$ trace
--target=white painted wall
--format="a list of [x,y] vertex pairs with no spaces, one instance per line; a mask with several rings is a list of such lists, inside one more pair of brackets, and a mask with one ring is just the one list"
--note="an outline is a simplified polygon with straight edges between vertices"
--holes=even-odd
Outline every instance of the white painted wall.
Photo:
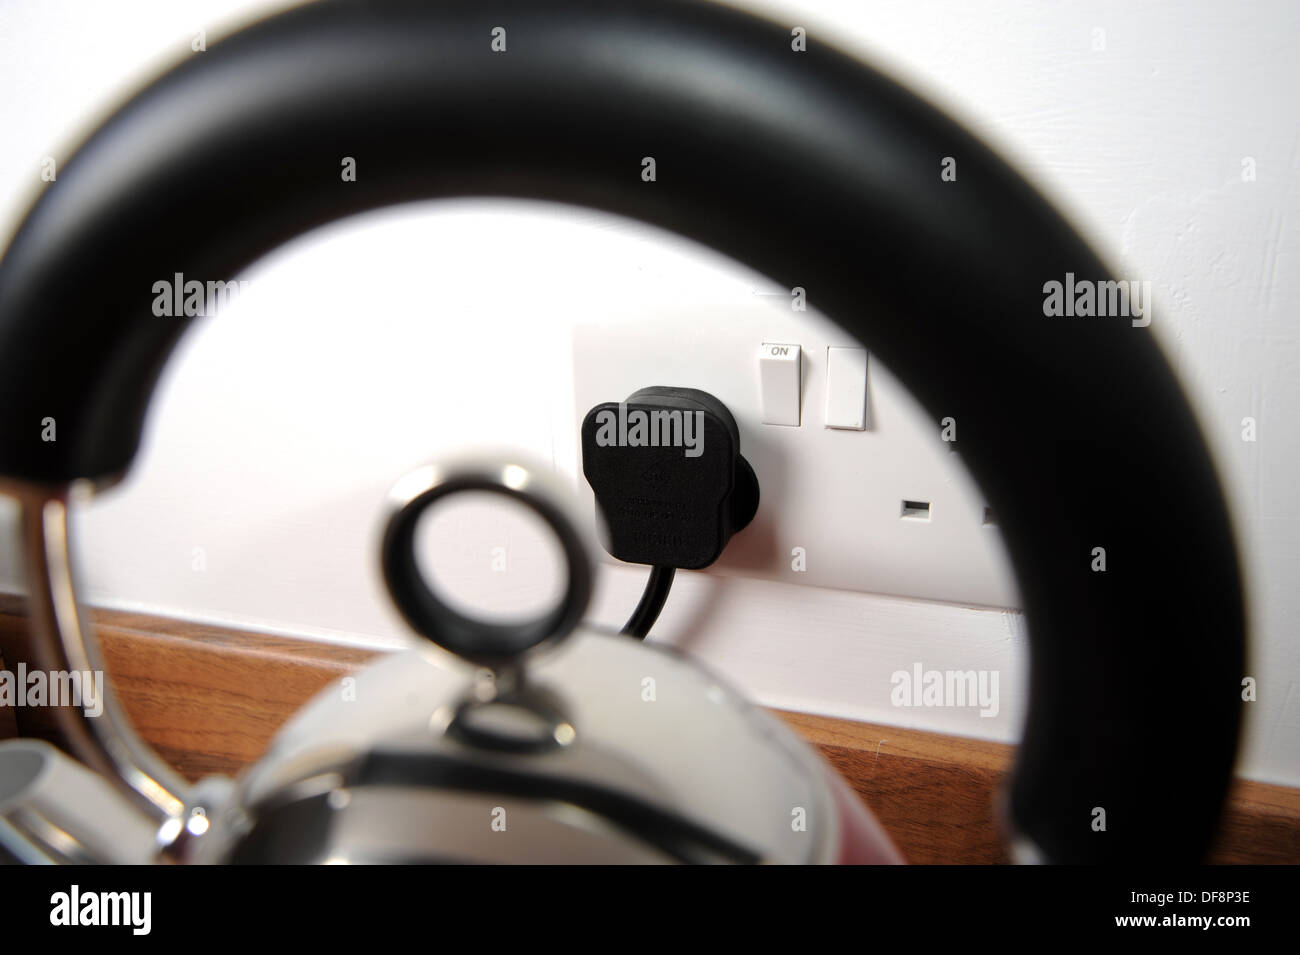
[[[608,321],[629,302],[709,313],[750,301],[761,280],[723,259],[643,227],[583,211],[502,203],[409,207],[336,225],[283,248],[247,273],[255,293],[243,306],[200,324],[168,369],[141,458],[129,482],[95,504],[81,523],[89,593],[99,603],[391,647],[407,640],[372,570],[378,505],[389,484],[413,463],[484,442],[525,448],[564,467],[572,374],[568,331],[575,322]],[[1157,333],[1191,394],[1224,474],[1247,556],[1260,701],[1252,705],[1242,772],[1254,778],[1300,785],[1300,645],[1300,499],[1295,480],[1300,454],[1296,255],[1300,124],[1288,98],[1300,85],[1300,9],[1287,2],[1075,5],[806,1],[758,6],[809,29],[810,39],[858,50],[965,121],[1049,193],[1124,274],[1153,281],[1159,314]],[[1017,614],[738,578],[680,574],[659,631],[770,704],[999,739],[1015,739],[1023,712],[1024,637]],[[269,8],[253,0],[150,0],[90,5],[61,0],[6,0],[0,7],[0,226],[7,234],[37,186],[41,157],[60,154],[87,124],[163,63],[188,54],[194,34]],[[999,670],[1002,706],[996,718],[956,709],[891,708],[889,674],[919,661],[928,667]],[[510,599],[527,600],[546,584],[536,541],[499,523],[464,522],[443,539],[453,557],[482,561],[482,534],[508,534],[518,561]],[[593,616],[615,624],[636,602],[642,571],[604,569]],[[16,586],[18,566],[10,551],[0,552],[0,584]],[[1258,441],[1240,440],[1242,417],[1258,420]],[[1242,182],[1242,158],[1253,157],[1258,179]]]

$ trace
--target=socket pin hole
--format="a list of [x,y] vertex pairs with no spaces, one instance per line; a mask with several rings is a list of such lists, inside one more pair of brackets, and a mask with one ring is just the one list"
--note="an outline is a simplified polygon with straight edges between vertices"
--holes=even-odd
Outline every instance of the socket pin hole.
[[900,514],[901,518],[907,519],[929,521],[931,516],[931,507],[930,502],[907,500],[901,501],[901,510]]

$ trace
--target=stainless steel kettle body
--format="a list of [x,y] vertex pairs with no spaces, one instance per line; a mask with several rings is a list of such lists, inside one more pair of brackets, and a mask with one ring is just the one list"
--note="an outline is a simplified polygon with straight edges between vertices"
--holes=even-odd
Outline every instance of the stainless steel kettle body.
[[[458,737],[453,722],[470,689],[464,678],[421,651],[397,654],[357,676],[354,703],[343,703],[339,690],[327,691],[283,729],[266,757],[239,781],[235,811],[219,819],[197,858],[203,861],[268,862],[783,862],[894,861],[896,857],[882,833],[872,845],[847,843],[862,828],[840,817],[851,808],[828,766],[784,727],[685,658],[614,635],[583,630],[528,676],[562,716],[519,711],[479,729],[489,737],[499,734],[505,750]],[[489,724],[492,704],[475,703],[478,721]]]
[[[133,808],[99,778],[42,743],[16,741],[0,745],[0,845],[17,861],[134,862],[161,860],[208,863],[629,862],[827,863],[900,861],[897,852],[856,797],[815,753],[780,723],[683,655],[618,634],[571,626],[585,611],[592,568],[565,490],[536,465],[482,459],[420,469],[394,487],[384,564],[394,590],[413,584],[395,569],[407,565],[391,544],[434,502],[458,490],[494,490],[534,506],[560,535],[569,558],[569,581],[551,630],[534,628],[507,652],[487,652],[492,633],[476,644],[473,621],[458,615],[460,631],[445,622],[452,610],[424,588],[424,600],[405,603],[408,620],[436,645],[457,639],[468,660],[433,644],[391,655],[323,691],[279,732],[266,755],[237,780],[211,779],[172,794],[179,809],[159,822]],[[111,729],[118,741],[134,737],[128,725]]]
[[[778,721],[681,656],[612,634],[581,631],[535,675],[565,707],[566,721],[550,725],[525,715],[520,726],[493,727],[512,739],[537,733],[533,751],[507,753],[470,744],[448,732],[447,722],[476,683],[426,649],[397,653],[357,673],[351,684],[327,688],[280,731],[265,757],[234,781],[209,779],[199,787],[184,816],[164,831],[102,778],[42,741],[12,740],[0,745],[0,855],[21,863],[144,863],[156,861],[267,863],[569,862],[574,863],[738,862],[811,863],[901,861],[876,822],[826,763]],[[183,854],[166,851],[184,822]]]

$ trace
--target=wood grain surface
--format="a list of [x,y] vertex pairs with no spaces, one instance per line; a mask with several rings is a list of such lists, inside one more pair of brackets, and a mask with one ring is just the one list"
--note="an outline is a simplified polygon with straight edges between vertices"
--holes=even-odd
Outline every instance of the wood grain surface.
[[[0,707],[0,739],[12,738],[18,735],[17,723],[14,709],[9,707]],[[0,648],[0,671],[8,670],[3,651]]]
[[[190,780],[214,773],[234,774],[260,756],[281,724],[318,691],[383,652],[236,630],[142,614],[97,610],[92,612],[113,684],[141,735]],[[780,716],[817,747],[871,807],[911,863],[998,863],[1007,861],[997,825],[997,798],[1010,766],[1013,748],[1004,744],[778,710]],[[1300,790],[1240,780],[1234,786],[1211,861],[1222,863],[1300,863]],[[0,596],[0,656],[11,668],[28,656],[25,615],[20,597]],[[0,738],[17,734],[60,741],[48,709],[0,710]]]

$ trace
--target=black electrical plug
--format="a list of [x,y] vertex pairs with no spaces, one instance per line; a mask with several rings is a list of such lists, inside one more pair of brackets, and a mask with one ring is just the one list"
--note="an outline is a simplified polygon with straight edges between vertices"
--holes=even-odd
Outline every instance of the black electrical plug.
[[650,387],[639,390],[622,402],[601,403],[588,412],[582,426],[583,470],[608,525],[607,551],[618,560],[664,568],[699,569],[715,563],[732,535],[749,525],[757,510],[760,489],[753,469],[740,453],[739,431],[734,418],[724,404],[706,392],[690,388]]

